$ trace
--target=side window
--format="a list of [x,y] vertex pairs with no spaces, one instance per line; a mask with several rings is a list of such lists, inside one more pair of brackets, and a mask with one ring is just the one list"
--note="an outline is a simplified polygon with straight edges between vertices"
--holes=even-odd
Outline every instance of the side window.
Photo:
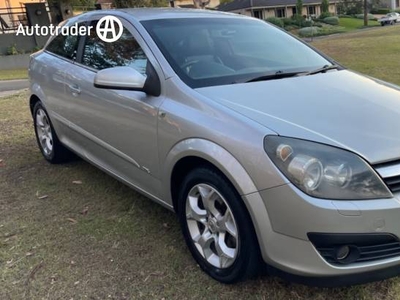
[[69,35],[67,36],[60,34],[54,38],[47,47],[46,50],[55,54],[59,55],[68,59],[73,59],[75,58],[79,40],[79,36],[75,35]]
[[[110,43],[102,41],[97,35],[95,30],[91,30],[89,35],[86,39],[82,59],[82,64],[98,70],[120,66],[128,66],[133,68],[144,75],[146,74],[147,58],[138,43],[127,29],[124,28],[122,36],[117,41]],[[94,22],[90,25],[96,28],[97,22]]]

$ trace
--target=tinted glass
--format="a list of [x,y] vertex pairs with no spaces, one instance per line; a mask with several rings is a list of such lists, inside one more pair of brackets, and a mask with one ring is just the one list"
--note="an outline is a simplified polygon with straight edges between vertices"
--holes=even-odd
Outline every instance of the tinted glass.
[[74,59],[76,55],[76,51],[78,46],[79,37],[77,36],[65,36],[60,34],[53,39],[47,47],[46,50],[47,50],[53,53],[69,59]]
[[[110,43],[102,41],[96,34],[96,30],[92,30],[86,40],[82,60],[82,64],[98,70],[120,66],[128,66],[135,69],[144,75],[146,74],[147,59],[143,51],[137,42],[128,30],[124,28],[123,34],[117,41]],[[97,23],[90,24],[96,28]]]
[[191,19],[169,19],[142,21],[143,25],[152,37],[174,70],[186,84],[192,87],[200,87],[235,83],[244,79],[262,75],[270,75],[280,72],[310,71],[331,63],[306,45],[280,30],[261,21],[244,18],[193,18]]

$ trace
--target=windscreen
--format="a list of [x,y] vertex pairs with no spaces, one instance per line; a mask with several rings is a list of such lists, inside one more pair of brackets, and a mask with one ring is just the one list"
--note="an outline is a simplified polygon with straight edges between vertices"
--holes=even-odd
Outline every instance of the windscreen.
[[281,30],[256,19],[233,17],[235,18],[192,18],[166,19],[142,21],[142,25],[145,27],[171,66],[181,79],[192,88],[243,82],[254,77],[289,72],[306,72],[330,64],[330,62],[305,44]]

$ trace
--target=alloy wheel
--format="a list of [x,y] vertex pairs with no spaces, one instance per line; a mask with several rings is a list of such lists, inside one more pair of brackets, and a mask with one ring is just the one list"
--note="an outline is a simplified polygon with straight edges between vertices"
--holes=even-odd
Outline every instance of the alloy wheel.
[[53,137],[51,127],[47,115],[43,109],[39,108],[36,113],[36,128],[38,139],[40,143],[42,149],[45,155],[50,156],[53,150]]
[[197,250],[208,263],[218,268],[228,268],[234,263],[238,254],[239,246],[239,237],[238,230],[235,219],[227,202],[221,194],[216,189],[209,185],[205,184],[197,184],[189,192],[186,203],[186,218],[187,224],[191,238]]

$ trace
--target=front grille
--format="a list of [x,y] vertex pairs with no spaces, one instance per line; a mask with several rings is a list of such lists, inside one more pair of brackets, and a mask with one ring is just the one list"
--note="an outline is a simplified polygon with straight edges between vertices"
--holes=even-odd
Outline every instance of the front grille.
[[396,176],[384,178],[384,181],[389,188],[392,192],[396,192],[400,191],[400,175],[398,176]]
[[[329,263],[337,265],[346,265],[356,263],[375,261],[377,260],[400,256],[400,240],[394,235],[387,233],[362,233],[358,234],[318,233],[308,233],[308,237],[321,256]],[[338,258],[338,251],[342,246],[347,246],[350,250],[347,258],[342,260]]]
[[388,162],[374,165],[375,170],[380,174],[383,179],[383,180],[388,187],[392,192],[399,192],[400,190],[400,160],[395,160],[397,161]]

